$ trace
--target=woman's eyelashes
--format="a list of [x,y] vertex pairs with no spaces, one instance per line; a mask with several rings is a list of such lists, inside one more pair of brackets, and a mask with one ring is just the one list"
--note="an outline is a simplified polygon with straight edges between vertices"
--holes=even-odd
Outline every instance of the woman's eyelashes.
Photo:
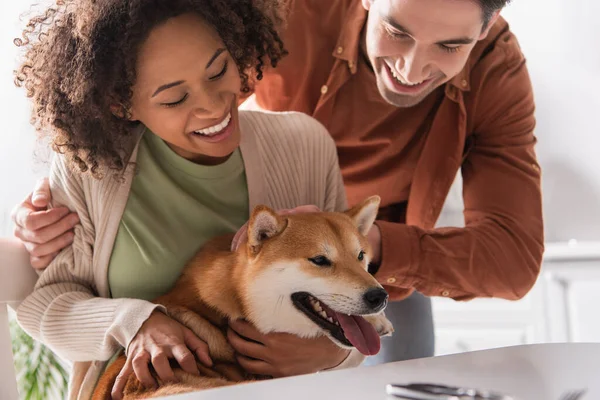
[[228,65],[229,61],[227,60],[226,60],[223,67],[219,73],[214,76],[209,78],[210,82],[211,81],[217,80],[224,76],[228,69]]
[[[209,81],[214,81],[218,80],[224,76],[228,70],[228,66],[229,62],[230,61],[226,60],[220,72],[213,76],[208,78]],[[187,100],[188,96],[187,92],[182,98],[174,102],[162,103],[160,104],[168,108],[177,106],[183,103]]]

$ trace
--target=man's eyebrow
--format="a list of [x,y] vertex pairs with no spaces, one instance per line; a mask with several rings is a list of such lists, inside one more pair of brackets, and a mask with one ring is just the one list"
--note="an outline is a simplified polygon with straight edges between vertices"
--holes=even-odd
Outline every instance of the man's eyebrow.
[[387,16],[381,16],[384,21],[395,29],[412,36],[412,33],[406,28],[399,23],[392,19],[391,17]]
[[442,45],[452,45],[450,44],[459,45],[465,45],[470,44],[474,42],[474,38],[465,37],[462,37],[458,38],[446,40],[445,40],[438,42],[437,43],[437,44]]
[[[474,39],[469,37],[462,37],[451,39],[445,40],[437,42],[437,44],[442,45],[465,45],[473,43]],[[388,16],[383,16],[382,19],[388,24],[395,29],[404,33],[410,36],[413,36],[411,32],[405,27]]]

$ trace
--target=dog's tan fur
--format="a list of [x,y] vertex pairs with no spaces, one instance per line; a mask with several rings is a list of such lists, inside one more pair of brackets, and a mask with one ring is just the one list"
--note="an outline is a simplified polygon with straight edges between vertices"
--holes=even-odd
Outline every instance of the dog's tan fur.
[[[327,333],[299,311],[292,308],[285,286],[309,287],[327,287],[340,288],[337,292],[322,294],[333,299],[341,296],[351,307],[360,307],[348,300],[359,295],[368,289],[381,287],[366,269],[370,247],[365,236],[374,221],[380,199],[374,196],[344,213],[317,213],[280,216],[267,207],[259,206],[253,211],[248,227],[248,241],[235,252],[229,251],[232,235],[220,237],[206,244],[188,264],[172,290],[154,301],[167,307],[169,315],[189,328],[208,345],[214,367],[210,369],[198,364],[201,374],[195,377],[173,365],[179,383],[160,382],[157,390],[145,389],[133,374],[128,380],[124,392],[124,399],[134,399],[163,396],[234,384],[252,379],[236,363],[233,350],[225,338],[227,320],[243,318],[251,322],[263,333],[275,331],[292,333],[309,338]],[[122,355],[103,374],[93,395],[94,400],[109,399],[112,387],[126,359]],[[383,313],[366,316],[380,335],[390,334],[393,329]],[[323,253],[334,262],[331,268],[318,268],[308,260]],[[362,248],[366,253],[365,260],[357,261],[357,255]],[[302,282],[289,282],[299,275]],[[283,295],[276,291],[280,287]],[[355,312],[365,315],[369,312]]]

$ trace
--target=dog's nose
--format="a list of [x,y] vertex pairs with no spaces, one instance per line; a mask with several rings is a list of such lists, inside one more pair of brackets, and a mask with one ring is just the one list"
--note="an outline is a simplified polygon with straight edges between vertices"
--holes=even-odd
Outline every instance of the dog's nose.
[[387,292],[382,288],[376,288],[368,290],[363,297],[365,302],[369,307],[375,311],[379,311],[385,306],[387,302],[388,296]]

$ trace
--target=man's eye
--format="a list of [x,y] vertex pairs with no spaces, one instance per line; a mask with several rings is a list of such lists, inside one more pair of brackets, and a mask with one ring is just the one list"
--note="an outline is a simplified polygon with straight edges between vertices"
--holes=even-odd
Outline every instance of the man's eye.
[[459,51],[461,47],[462,46],[454,46],[440,45],[440,48],[444,51],[450,53],[455,53]]
[[402,32],[393,30],[394,29],[386,28],[386,30],[387,34],[393,38],[398,39],[408,38],[409,36],[406,34]]

